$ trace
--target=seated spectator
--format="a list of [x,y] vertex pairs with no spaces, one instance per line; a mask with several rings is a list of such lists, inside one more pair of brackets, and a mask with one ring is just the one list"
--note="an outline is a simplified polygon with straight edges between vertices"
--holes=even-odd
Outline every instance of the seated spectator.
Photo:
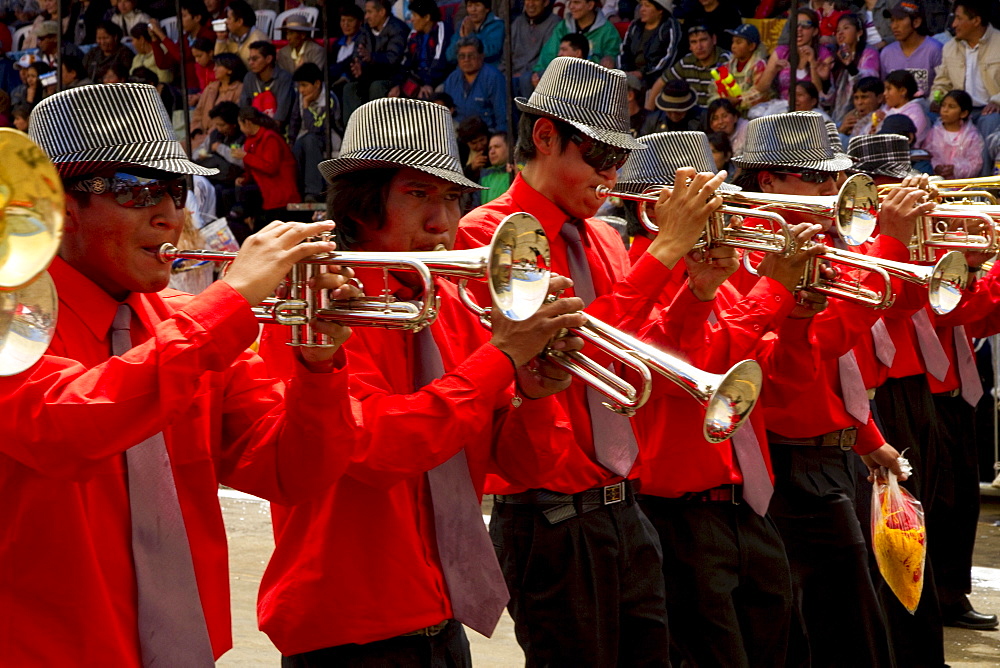
[[645,95],[645,88],[643,82],[638,76],[633,73],[626,74],[627,92],[627,97],[630,133],[635,137],[639,136],[650,112],[644,108]]
[[274,220],[289,220],[287,204],[301,201],[297,185],[297,167],[291,150],[278,132],[276,121],[250,105],[240,108],[238,119],[240,129],[246,137],[243,147],[231,149],[231,157],[243,160],[245,173],[236,179],[237,191],[237,201],[243,204],[245,212],[254,212],[254,230]]
[[388,96],[424,99],[428,99],[436,87],[442,84],[449,73],[451,66],[446,57],[446,46],[451,42],[451,29],[449,24],[442,20],[440,10],[434,0],[412,0],[409,4],[412,20],[413,30],[409,36],[401,67]]
[[[54,21],[45,21],[36,25],[33,31],[36,37],[39,51],[36,55],[38,59],[55,68],[57,60],[57,53],[60,49],[58,45],[58,22]],[[61,49],[63,58],[70,56],[82,58],[84,53],[73,42],[63,42]]]
[[704,126],[706,113],[704,108],[697,104],[697,97],[685,80],[675,79],[665,83],[661,92],[655,99],[656,110],[647,117],[645,125],[641,134],[646,135],[662,132],[673,131],[701,131]]
[[119,27],[124,35],[131,35],[132,28],[140,24],[147,24],[150,20],[150,16],[137,8],[136,0],[118,0],[114,10],[109,19]]
[[480,192],[480,203],[485,204],[495,199],[507,191],[511,184],[509,150],[506,133],[493,133],[489,140],[488,151],[489,166],[481,171],[479,183],[488,189]]
[[532,82],[533,69],[539,57],[540,51],[557,25],[562,22],[561,18],[553,12],[551,0],[524,0],[524,11],[511,22],[512,43],[513,89],[515,96],[529,97],[533,87]]
[[726,183],[732,183],[735,178],[737,170],[732,162],[732,156],[736,153],[731,143],[729,135],[723,132],[709,132],[706,136],[711,147],[713,159],[716,171],[725,170],[727,173]]
[[344,86],[351,78],[351,63],[355,60],[357,40],[360,36],[364,13],[356,4],[350,3],[342,9],[339,22],[342,35],[338,38],[333,47],[336,57],[335,63],[331,67],[330,79],[333,90],[338,98],[342,98],[342,91]]
[[[881,51],[896,39],[894,32],[891,28],[891,23],[886,7],[898,0],[862,0],[862,3],[854,3],[859,6],[857,10],[864,22],[866,35],[866,43]],[[882,66],[883,71],[892,71]]]
[[811,82],[805,81],[800,81],[796,85],[795,107],[797,111],[809,111],[817,113],[823,118],[824,122],[833,122],[830,117],[819,105],[819,94],[816,88]]
[[197,98],[209,83],[215,80],[214,43],[210,40],[199,37],[191,44],[190,49],[195,65],[196,78],[195,82],[188,81],[189,93],[195,89],[199,91],[190,97],[196,105]]
[[29,129],[29,122],[31,111],[31,107],[26,104],[23,103],[14,105],[11,110],[11,114],[13,118],[13,127],[21,132],[28,133]]
[[884,85],[880,79],[875,77],[865,77],[857,81],[854,86],[853,98],[853,109],[846,114],[838,129],[841,135],[852,137],[872,133],[874,128],[877,124],[877,117],[874,113],[884,104]]
[[670,8],[673,3],[669,0],[640,0],[637,10],[637,18],[630,23],[621,46],[618,62],[619,69],[636,74],[642,78],[645,87],[651,87],[662,74],[665,68],[673,64],[681,43],[681,30],[678,21],[671,16]]
[[453,120],[453,124],[458,128],[458,123],[454,121],[455,109],[455,103],[451,96],[442,91],[436,91],[429,99],[430,102],[438,104],[447,108]]
[[215,54],[224,53],[236,53],[249,68],[250,51],[253,44],[263,41],[269,41],[270,37],[256,27],[256,15],[254,9],[244,0],[233,0],[226,10],[226,23],[227,33],[216,33]]
[[699,0],[685,16],[683,26],[686,33],[692,26],[705,26],[712,35],[716,37],[718,46],[722,49],[728,51],[731,45],[731,35],[729,31],[741,25],[742,21],[739,11],[731,0]]
[[281,29],[288,43],[277,52],[277,65],[288,72],[294,72],[307,62],[314,63],[322,70],[326,64],[326,53],[324,47],[312,40],[314,29],[308,22],[305,16],[299,13],[288,16]]
[[276,48],[270,41],[259,41],[249,45],[248,72],[244,78],[240,101],[241,109],[250,106],[275,120],[280,131],[287,127],[295,97],[294,83],[291,74],[275,65]]
[[[216,36],[209,23],[209,13],[202,0],[182,0],[178,27],[182,34],[181,45],[185,51],[186,75],[189,93],[203,90],[208,80],[203,81],[204,73],[199,69],[193,54],[193,46],[197,41],[204,51],[204,43],[197,40],[206,40],[212,45],[209,51],[214,54]],[[157,67],[179,72],[181,56],[178,44],[169,38],[155,19],[150,21],[148,27],[154,48],[153,52]]]
[[671,67],[664,70],[662,77],[653,85],[646,108],[652,109],[655,100],[667,81],[684,80],[695,94],[699,106],[706,106],[716,90],[714,79],[711,75],[712,70],[726,64],[731,56],[729,52],[720,49],[716,44],[716,38],[705,26],[693,25],[688,28],[688,43],[691,51]]
[[239,106],[232,102],[221,102],[209,111],[211,126],[208,138],[194,156],[194,162],[205,167],[219,169],[218,174],[208,177],[215,189],[217,206],[215,214],[221,216],[227,214],[236,203],[236,179],[243,174],[244,168],[243,161],[232,156],[232,149],[242,146],[245,138],[238,125]]
[[568,0],[564,21],[555,27],[541,51],[533,70],[540,75],[558,54],[559,44],[566,34],[579,32],[584,35],[590,43],[590,51],[589,60],[613,68],[621,50],[621,39],[617,30],[598,9],[595,0]]
[[[197,105],[191,115],[190,122],[192,141],[192,155],[203,144],[213,126],[211,119],[210,112],[222,102],[239,103],[243,89],[243,80],[247,71],[243,63],[236,54],[224,53],[214,57],[214,80],[208,84],[200,96]],[[237,112],[238,105],[234,105]]]
[[67,56],[62,59],[62,84],[64,89],[93,84],[94,82],[88,75],[85,67],[84,67],[82,58],[78,57]]
[[53,70],[49,65],[41,61],[33,61],[23,71],[23,83],[12,90],[10,96],[12,106],[22,105],[27,106],[29,110],[34,108],[45,96],[44,87],[40,77]]
[[876,134],[891,134],[900,135],[906,138],[909,148],[910,161],[913,169],[921,173],[933,174],[933,168],[930,161],[930,155],[925,149],[916,147],[917,128],[909,116],[901,114],[895,114],[885,118]]
[[449,75],[444,83],[444,91],[454,99],[456,110],[455,118],[460,123],[468,117],[480,117],[492,131],[507,131],[506,107],[506,87],[503,75],[493,66],[485,63],[482,44],[475,36],[461,38],[458,43],[458,68]]
[[582,35],[578,33],[572,33],[564,36],[559,45],[558,56],[585,59],[589,57],[589,41]]
[[344,118],[345,124],[353,111],[366,102],[386,96],[396,78],[405,52],[407,37],[410,31],[406,24],[391,14],[389,0],[365,0],[365,23],[356,47],[356,56],[351,63],[351,76],[353,80],[344,86]]
[[[293,108],[289,129],[289,135],[293,152],[298,168],[298,184],[306,202],[321,202],[324,189],[324,181],[318,169],[318,164],[324,159],[326,150],[329,97],[323,83],[323,75],[321,69],[314,63],[306,63],[296,70],[293,77],[298,93],[297,100]],[[338,140],[331,149],[339,153],[340,146]]]
[[225,19],[227,16],[227,10],[231,0],[203,0],[207,11],[206,19],[210,22],[216,19]]
[[[130,71],[130,67],[120,62],[110,62],[101,70],[97,74],[99,83],[127,83],[130,77],[135,74]],[[149,73],[156,77],[151,71],[146,68],[139,68],[136,72]]]
[[880,64],[878,50],[866,44],[866,35],[862,19],[855,13],[843,13],[837,22],[837,50],[830,78],[831,88],[823,98],[831,109],[831,115],[835,122],[840,123],[844,117],[853,107],[853,92],[855,83],[859,78],[880,76]]
[[929,38],[923,9],[918,0],[900,0],[888,10],[883,10],[886,17],[891,19],[891,32],[895,41],[883,48],[880,54],[881,71],[886,73],[902,69],[912,71],[918,83],[918,96],[927,99],[933,86],[935,73],[942,61],[942,46],[937,40]]
[[706,134],[717,133],[722,133],[728,138],[732,154],[741,154],[745,137],[748,121],[740,117],[737,109],[731,101],[723,97],[712,101],[708,106],[706,116],[707,126],[705,130]]
[[[757,86],[766,68],[767,56],[760,43],[761,38],[758,29],[750,24],[742,24],[738,28],[727,31],[732,36],[731,49],[731,56],[726,64],[727,71],[732,77],[741,94],[731,99],[742,114],[755,105],[770,100],[774,95],[770,88],[762,92]],[[713,99],[719,96],[717,85],[709,97]]]
[[940,106],[940,118],[928,132],[925,147],[931,155],[931,162],[935,174],[946,179],[963,179],[979,176],[983,166],[983,150],[986,142],[970,119],[973,106],[971,97],[967,92],[960,90],[952,90],[945,95]]
[[[828,47],[819,45],[819,15],[810,8],[800,8],[797,16],[796,33],[796,46],[798,53],[798,68],[795,75],[795,81],[810,81],[818,90],[825,89],[828,82],[834,56]],[[777,87],[778,97],[782,100],[788,100],[791,89],[792,76],[789,63],[789,45],[781,44],[775,48],[757,85],[758,90],[764,94],[774,83]]]
[[1000,128],[1000,33],[989,24],[990,13],[995,9],[995,0],[956,0],[954,4],[954,18],[952,24],[955,37],[943,47],[942,62],[936,71],[932,92],[933,103],[930,110],[936,111],[944,94],[953,89],[963,89],[971,96],[973,103],[972,118],[983,136],[989,136]]
[[[880,121],[894,114],[903,114],[910,118],[916,129],[915,147],[922,147],[929,129],[929,124],[927,115],[919,101],[913,99],[917,91],[916,78],[908,70],[897,70],[888,74],[884,79],[884,105],[876,112],[876,118]],[[876,126],[879,131],[881,126]]]
[[173,72],[168,69],[163,69],[157,66],[153,48],[162,49],[162,44],[153,45],[147,23],[139,23],[131,28],[132,45],[136,53],[132,61],[130,72],[140,67],[144,67],[156,73],[160,82],[170,84],[173,80]]
[[447,58],[451,63],[457,62],[458,42],[462,37],[474,36],[478,38],[483,45],[485,62],[494,65],[498,65],[503,47],[504,37],[504,22],[491,11],[491,0],[465,0],[466,15],[448,46]]
[[99,73],[103,74],[113,65],[123,66],[127,76],[134,54],[126,47],[121,42],[123,35],[118,25],[109,21],[103,21],[98,27],[96,33],[96,47],[89,50],[84,57],[84,64],[90,77],[95,81],[102,81]]
[[459,123],[456,132],[459,148],[459,153],[463,166],[463,174],[471,181],[478,182],[481,175],[481,170],[489,166],[488,149],[490,134],[489,129],[479,117],[470,117]]

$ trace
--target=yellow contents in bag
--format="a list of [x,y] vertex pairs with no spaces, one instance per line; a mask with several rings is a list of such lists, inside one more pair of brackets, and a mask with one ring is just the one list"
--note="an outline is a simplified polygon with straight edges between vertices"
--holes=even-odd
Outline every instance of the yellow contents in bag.
[[926,530],[921,504],[906,490],[900,487],[893,473],[887,472],[886,479],[880,476],[873,487],[872,519],[872,532],[873,546],[880,571],[893,592],[908,611],[914,613],[921,598],[926,551]]

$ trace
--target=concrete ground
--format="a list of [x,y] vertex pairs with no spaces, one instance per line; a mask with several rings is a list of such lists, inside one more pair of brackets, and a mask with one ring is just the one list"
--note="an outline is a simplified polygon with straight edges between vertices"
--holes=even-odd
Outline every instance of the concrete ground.
[[[279,654],[265,635],[257,631],[255,613],[256,596],[262,573],[273,545],[269,506],[255,498],[224,490],[220,495],[229,538],[233,616],[234,648],[217,663],[224,668],[267,666],[279,666]],[[1000,613],[1000,496],[984,496],[975,559],[973,594],[970,598],[978,611]],[[947,661],[952,668],[994,668],[1000,665],[1000,631],[985,632],[945,628]],[[511,619],[505,614],[492,639],[486,639],[473,632],[469,632],[474,661],[478,668],[508,668],[523,665],[523,656],[515,640]]]

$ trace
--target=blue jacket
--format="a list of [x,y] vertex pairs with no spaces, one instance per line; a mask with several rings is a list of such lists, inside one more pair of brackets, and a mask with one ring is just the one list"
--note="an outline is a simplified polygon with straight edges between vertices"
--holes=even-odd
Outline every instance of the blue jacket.
[[[484,55],[486,63],[495,65],[499,63],[504,41],[504,24],[502,20],[490,11],[478,30],[474,35],[483,43]],[[447,57],[450,63],[457,63],[457,43],[460,38],[460,33],[456,31],[447,50]]]
[[428,34],[411,31],[400,71],[394,83],[399,86],[410,76],[419,84],[435,87],[442,83],[452,67],[448,61],[446,54],[452,31],[450,24],[445,21],[438,21]]
[[456,123],[460,123],[467,118],[477,116],[481,118],[490,130],[503,132],[507,130],[506,107],[506,86],[504,76],[492,65],[484,64],[471,86],[466,83],[463,73],[457,69],[449,75],[444,84],[444,90],[454,101],[456,109],[455,118]]

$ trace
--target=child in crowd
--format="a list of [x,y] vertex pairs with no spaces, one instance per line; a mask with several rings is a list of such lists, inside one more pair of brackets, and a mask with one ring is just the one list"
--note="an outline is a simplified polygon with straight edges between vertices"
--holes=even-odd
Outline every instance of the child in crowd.
[[819,93],[817,88],[811,81],[800,81],[796,84],[795,93],[795,107],[797,111],[811,111],[819,114],[825,122],[833,122],[830,117],[819,105]]
[[967,178],[979,176],[982,166],[982,157],[984,141],[976,127],[969,119],[973,106],[972,98],[966,91],[956,89],[947,93],[942,100],[940,107],[940,119],[929,131],[925,145],[930,154],[934,173],[946,179]]
[[490,166],[481,171],[480,184],[487,187],[487,190],[480,192],[481,204],[485,204],[495,199],[506,192],[510,186],[509,165],[509,151],[505,133],[495,133],[489,138],[488,157]]
[[13,105],[11,112],[13,119],[13,127],[22,132],[27,133],[29,126],[29,119],[31,111],[31,107],[24,103]]
[[585,36],[579,33],[569,33],[560,40],[558,52],[558,56],[571,57],[585,59],[589,58],[590,46],[589,42]]
[[918,85],[913,74],[907,70],[896,70],[885,76],[884,106],[875,113],[880,123],[887,117],[896,114],[903,114],[910,118],[916,129],[916,147],[923,147],[929,128],[928,118],[923,107],[918,100],[914,99],[918,90]]
[[864,77],[855,82],[853,93],[853,109],[846,114],[838,129],[841,134],[850,137],[873,133],[873,115],[881,106],[884,102],[884,85],[878,77]]
[[742,151],[748,120],[740,118],[737,108],[729,99],[721,98],[712,101],[709,105],[707,111],[707,124],[706,133],[718,132],[726,135],[731,147],[731,152],[739,155]]
[[716,170],[726,170],[727,174],[727,182],[730,183],[735,179],[736,169],[731,161],[734,151],[728,135],[722,132],[708,132],[707,137],[711,148]]
[[895,134],[905,136],[910,146],[910,160],[914,170],[930,175],[934,173],[930,160],[930,154],[923,148],[916,147],[917,128],[908,116],[901,114],[894,114],[885,118],[877,134]]
[[726,32],[732,35],[731,57],[727,65],[728,71],[743,94],[733,100],[739,110],[744,113],[753,106],[773,98],[773,91],[769,88],[765,93],[754,88],[767,66],[767,55],[760,47],[761,38],[758,29],[753,25],[745,23],[733,29],[727,29]]

